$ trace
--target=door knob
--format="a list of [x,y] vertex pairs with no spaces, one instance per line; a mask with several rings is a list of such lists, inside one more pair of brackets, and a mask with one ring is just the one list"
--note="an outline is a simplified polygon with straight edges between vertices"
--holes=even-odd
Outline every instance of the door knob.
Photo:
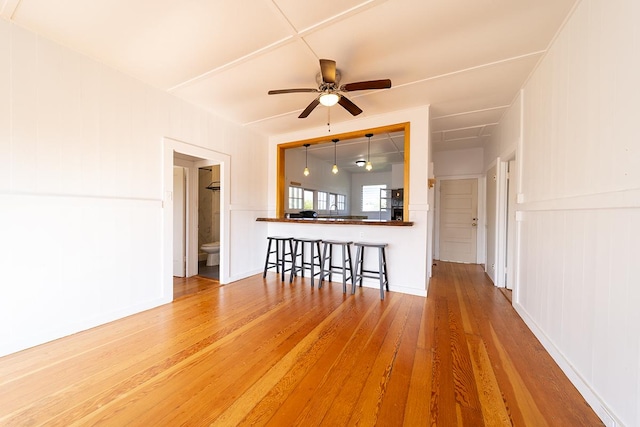
[[477,223],[473,222],[475,223],[470,224],[475,227],[476,225],[477,227]]

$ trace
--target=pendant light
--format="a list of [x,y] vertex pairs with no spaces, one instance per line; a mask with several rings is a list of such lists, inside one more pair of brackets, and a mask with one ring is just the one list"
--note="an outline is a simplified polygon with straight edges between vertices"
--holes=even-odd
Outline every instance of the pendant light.
[[334,164],[332,168],[332,172],[333,174],[337,174],[338,173],[337,160],[336,150],[337,142],[340,140],[338,139],[333,139],[332,141],[334,144]]
[[367,171],[371,171],[372,169],[372,165],[370,161],[370,145],[371,137],[374,135],[371,133],[365,134],[366,137],[368,137],[368,149],[367,160],[365,168]]
[[309,176],[310,172],[308,168],[308,147],[311,145],[307,143],[308,144],[303,144],[305,148],[305,167],[303,172],[304,176]]

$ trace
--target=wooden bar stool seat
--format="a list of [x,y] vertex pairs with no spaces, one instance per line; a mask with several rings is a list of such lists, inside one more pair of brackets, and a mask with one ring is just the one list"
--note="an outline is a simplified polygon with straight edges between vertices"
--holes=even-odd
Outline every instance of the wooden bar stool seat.
[[[276,273],[281,273],[281,281],[284,281],[284,273],[292,268],[284,269],[287,262],[293,265],[293,248],[292,237],[268,236],[268,246],[263,274],[263,278],[266,278],[267,270],[276,267]],[[275,243],[275,248],[272,250],[272,244]],[[275,254],[275,260],[272,260],[272,255]],[[289,258],[287,261],[287,255]]]
[[[389,245],[385,243],[374,243],[356,242],[355,245],[357,249],[356,260],[356,273],[355,280],[352,287],[352,293],[355,293],[355,286],[357,282],[361,288],[362,286],[363,277],[378,279],[380,286],[380,296],[383,301],[384,297],[384,290],[389,291],[389,288],[387,272],[385,248]],[[364,269],[364,258],[365,248],[378,248],[378,270],[368,270]]]
[[[319,288],[321,288],[324,280],[328,277],[328,281],[332,282],[332,274],[342,274],[343,289],[343,293],[346,293],[346,284],[349,279],[352,283],[353,293],[355,289],[352,260],[351,255],[351,246],[353,242],[347,241],[323,240],[323,253],[321,261],[321,271],[319,284]],[[333,246],[341,246],[342,263],[338,265],[333,263]]]

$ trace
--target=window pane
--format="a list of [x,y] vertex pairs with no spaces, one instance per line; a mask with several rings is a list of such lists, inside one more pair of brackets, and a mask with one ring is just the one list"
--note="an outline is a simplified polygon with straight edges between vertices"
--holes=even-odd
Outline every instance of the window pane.
[[289,187],[289,209],[302,209],[302,204],[303,190],[298,187]]
[[318,203],[318,210],[327,210],[327,194],[328,193],[319,191],[318,193],[317,191]]
[[336,195],[334,194],[329,194],[329,210],[335,209],[337,208],[336,201]]
[[313,210],[314,206],[314,200],[313,195],[314,195],[313,191],[309,190],[304,190],[304,209],[307,210]]
[[346,206],[346,196],[344,195],[339,194],[338,196],[337,194],[337,209],[341,211],[344,211]]
[[[379,211],[381,207],[380,202],[381,190],[386,189],[386,185],[362,185],[362,212],[368,212]],[[383,200],[383,204],[382,208],[386,208],[386,200]]]

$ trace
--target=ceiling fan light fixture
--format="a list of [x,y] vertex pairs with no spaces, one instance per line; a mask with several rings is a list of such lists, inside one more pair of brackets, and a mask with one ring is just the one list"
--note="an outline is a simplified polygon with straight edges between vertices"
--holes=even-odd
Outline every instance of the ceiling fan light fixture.
[[328,92],[330,93],[324,93],[320,95],[319,100],[322,105],[329,107],[333,106],[337,104],[340,98],[338,94]]
[[354,163],[359,167],[361,167],[365,166],[366,162],[365,160],[358,160]]

